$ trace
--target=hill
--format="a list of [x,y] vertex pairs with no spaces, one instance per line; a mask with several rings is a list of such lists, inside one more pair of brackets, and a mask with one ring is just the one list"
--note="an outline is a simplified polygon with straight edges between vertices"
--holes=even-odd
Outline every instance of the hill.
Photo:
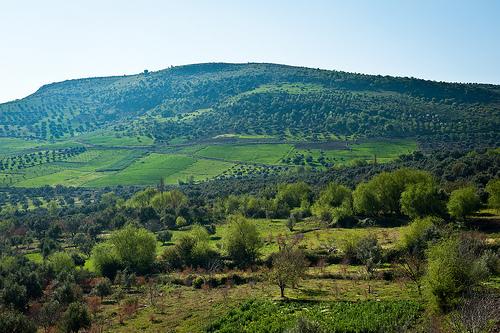
[[0,136],[49,140],[74,137],[103,128],[119,135],[148,137],[158,142],[175,143],[210,139],[219,136],[237,135],[281,140],[314,141],[351,137],[416,138],[424,148],[448,144],[468,148],[480,146],[498,146],[500,121],[500,86],[481,84],[465,84],[436,82],[417,79],[367,75],[272,64],[239,64],[209,63],[174,67],[155,72],[146,72],[136,75],[72,80],[46,85],[28,97],[0,105]]

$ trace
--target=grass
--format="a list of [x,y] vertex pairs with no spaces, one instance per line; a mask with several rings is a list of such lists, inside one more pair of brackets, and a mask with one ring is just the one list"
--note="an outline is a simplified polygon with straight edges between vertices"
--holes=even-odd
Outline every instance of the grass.
[[411,153],[417,149],[416,141],[408,139],[398,139],[396,140],[376,140],[358,143],[358,144],[349,144],[350,149],[332,149],[328,150],[312,149],[295,149],[289,156],[293,156],[293,153],[298,153],[306,155],[310,155],[315,159],[319,158],[323,150],[325,158],[329,159],[336,165],[346,165],[356,160],[373,161],[376,156],[376,158],[378,163],[384,163],[392,161],[401,155]]
[[153,139],[145,136],[120,136],[109,134],[111,135],[103,135],[93,136],[87,137],[82,139],[83,142],[95,145],[102,146],[112,147],[129,146],[148,146],[153,144]]
[[227,332],[250,332],[254,333],[261,332],[282,332],[288,328],[292,328],[298,318],[303,317],[318,323],[329,332],[394,332],[415,322],[421,311],[420,304],[409,301],[395,301],[376,302],[372,301],[358,302],[336,302],[312,304],[305,304],[301,302],[286,302],[256,301],[252,300],[243,304],[240,308],[232,310],[228,314],[209,326],[207,331],[220,333]]
[[208,146],[198,151],[195,155],[206,158],[215,158],[228,161],[273,164],[279,164],[281,158],[289,152],[292,148],[292,146],[288,144],[258,144],[256,145],[220,145]]
[[[372,140],[350,145],[351,150],[341,149],[346,144],[335,142],[324,144],[307,143],[295,146],[291,144],[252,144],[230,143],[209,145],[201,143],[179,147],[165,145],[147,146],[153,141],[147,138],[121,137],[109,132],[101,132],[77,138],[81,141],[95,144],[97,146],[87,146],[87,151],[61,161],[48,163],[14,171],[4,170],[0,175],[0,186],[37,187],[47,185],[60,185],[94,187],[125,185],[151,185],[157,183],[161,177],[169,184],[173,184],[190,179],[202,181],[218,177],[246,176],[258,173],[277,172],[285,172],[291,165],[284,165],[283,158],[288,157],[293,159],[296,154],[310,155],[314,158],[312,164],[322,168],[317,162],[322,153],[329,165],[342,166],[361,159],[371,161],[376,154],[378,162],[383,163],[394,159],[401,154],[411,152],[417,148],[414,140]],[[71,140],[48,142],[0,138],[0,154],[17,154],[28,151],[68,147],[72,147],[83,144]],[[260,139],[268,137],[248,134],[228,134],[220,137],[236,137],[240,139]],[[263,170],[252,170],[257,167]]]
[[[341,248],[346,240],[371,234],[375,235],[383,248],[391,248],[396,246],[402,234],[406,230],[407,226],[390,228],[378,227],[356,228],[325,228],[313,221],[305,221],[297,223],[292,233],[286,226],[286,220],[266,219],[252,219],[251,221],[255,224],[259,233],[264,240],[264,244],[260,252],[262,260],[272,253],[278,251],[277,237],[281,235],[286,236],[290,236],[294,234],[303,234],[304,237],[301,243],[304,247],[310,250],[315,250],[323,248],[326,246],[330,247]],[[217,225],[216,234],[212,236],[210,242],[214,249],[217,248],[217,243],[221,243],[226,236],[228,226],[225,224]],[[172,242],[174,243],[184,234],[190,231],[185,231],[173,230]]]
[[18,138],[0,138],[0,157],[3,155],[10,155],[14,153],[19,152],[26,149],[33,148],[45,143],[46,142],[34,140],[26,140]]
[[136,161],[128,167],[121,171],[115,173],[111,173],[104,177],[88,183],[87,185],[92,186],[131,185],[140,184],[149,185],[158,183],[159,179],[166,178],[182,171],[196,162],[194,158],[182,155],[172,155],[152,153]]

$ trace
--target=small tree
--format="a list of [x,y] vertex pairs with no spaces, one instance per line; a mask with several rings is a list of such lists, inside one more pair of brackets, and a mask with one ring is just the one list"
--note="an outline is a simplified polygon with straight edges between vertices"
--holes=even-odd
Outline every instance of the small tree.
[[441,219],[433,217],[428,217],[421,219],[417,219],[412,222],[403,237],[401,246],[402,254],[399,263],[402,270],[405,275],[416,284],[419,295],[421,295],[421,279],[425,273],[426,263],[426,258],[425,251],[427,250],[429,243],[436,240],[441,236],[437,226],[442,223]]
[[287,241],[284,237],[278,237],[279,252],[272,254],[272,261],[271,280],[279,286],[281,298],[285,298],[285,288],[291,286],[295,286],[298,281],[302,278],[307,268],[307,261],[302,250],[301,250],[296,247],[298,245],[300,238],[294,237],[291,241]]
[[21,313],[16,311],[10,310],[6,310],[4,311],[0,311],[0,332],[31,333],[36,333],[37,329],[33,322],[26,317]]
[[477,239],[461,236],[463,237],[452,237],[444,240],[430,247],[428,251],[428,265],[425,280],[429,299],[431,307],[435,310],[446,312],[454,309],[459,305],[462,298],[465,293],[471,290],[489,275],[489,271],[485,262],[480,259],[481,251],[481,243]]
[[494,209],[498,212],[500,212],[500,179],[496,179],[494,180],[490,180],[487,185],[485,189],[489,196],[488,197],[488,204],[490,208]]
[[450,198],[447,205],[448,211],[451,216],[458,219],[465,219],[465,217],[476,211],[479,207],[480,203],[480,200],[475,187],[471,186],[467,186],[456,190],[451,193]]
[[112,286],[111,281],[107,278],[103,278],[98,281],[94,288],[94,293],[101,298],[101,302],[102,301],[104,297],[110,295],[112,292]]
[[382,249],[378,242],[377,238],[374,235],[370,234],[358,240],[356,244],[355,253],[356,259],[363,264],[368,275],[371,277],[375,268],[380,262],[382,258]]
[[237,265],[244,266],[251,264],[257,259],[262,243],[261,238],[257,230],[255,225],[240,215],[233,215],[228,218],[229,227],[226,235],[225,244],[226,249],[229,255]]
[[168,242],[171,241],[172,237],[172,232],[171,232],[167,230],[163,230],[165,231],[160,231],[157,236],[158,240],[162,242],[163,246],[164,245]]
[[60,315],[61,307],[60,303],[56,300],[52,300],[43,304],[37,316],[37,320],[44,329],[45,332],[49,332],[50,328],[56,324],[59,319]]
[[91,324],[91,319],[87,308],[84,304],[79,302],[75,302],[70,304],[65,312],[64,312],[61,323],[61,331],[68,333],[77,333],[80,329],[85,328],[89,328]]

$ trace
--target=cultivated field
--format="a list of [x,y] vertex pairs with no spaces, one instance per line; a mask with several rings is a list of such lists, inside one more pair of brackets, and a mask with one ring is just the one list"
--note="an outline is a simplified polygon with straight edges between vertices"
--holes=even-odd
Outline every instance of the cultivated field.
[[[361,162],[388,162],[402,154],[414,151],[417,147],[414,140],[368,140],[358,143],[354,141],[327,141],[323,143],[303,142],[297,143],[291,142],[275,143],[275,138],[252,135],[229,135],[206,142],[184,143],[177,145],[154,144],[150,138],[114,135],[107,132],[93,134],[80,137],[76,140],[64,140],[51,142],[4,138],[0,139],[0,161],[5,161],[4,167],[0,172],[0,186],[35,187],[46,185],[60,185],[94,187],[122,185],[148,185],[157,183],[162,177],[167,184],[176,184],[181,181],[201,181],[218,177],[244,176],[259,173],[276,173],[293,170],[297,165],[319,170]],[[36,155],[71,148],[84,147],[84,151],[74,155],[53,160]],[[22,163],[16,160],[14,165],[13,159],[21,159]],[[37,158],[34,162],[33,155]]]

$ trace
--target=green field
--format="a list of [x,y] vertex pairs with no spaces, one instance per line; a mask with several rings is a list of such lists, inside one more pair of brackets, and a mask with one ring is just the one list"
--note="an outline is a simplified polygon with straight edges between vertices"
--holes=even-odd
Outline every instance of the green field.
[[208,158],[215,158],[228,161],[260,163],[267,164],[278,164],[282,157],[289,153],[293,146],[288,144],[259,144],[257,145],[226,145],[218,146],[220,145],[208,146],[195,153],[196,156]]
[[[313,160],[301,165],[308,165],[323,169],[329,166],[343,166],[359,160],[372,162],[376,156],[377,163],[385,163],[418,148],[414,140],[369,140],[357,143],[340,141],[321,143],[265,143],[245,142],[243,140],[270,139],[256,135],[228,135],[223,137],[239,139],[237,143],[220,142],[216,144],[202,143],[185,144],[182,146],[153,144],[151,138],[141,137],[120,137],[115,134],[101,133],[94,133],[84,137],[79,137],[78,141],[64,140],[52,142],[32,141],[17,139],[0,138],[0,159],[46,151],[78,147],[86,147],[83,152],[55,161],[46,161],[36,165],[15,169],[0,170],[0,186],[37,187],[45,185],[57,185],[95,187],[123,185],[149,185],[157,183],[162,177],[167,184],[176,184],[180,181],[202,181],[216,177],[248,176],[270,172],[281,172],[289,170],[296,165],[293,159],[298,156],[307,157]],[[321,158],[328,163],[318,163]]]
[[82,142],[100,146],[148,146],[153,144],[153,140],[151,138],[144,136],[131,137],[127,136],[105,135],[97,135],[93,136],[85,137],[81,139]]

